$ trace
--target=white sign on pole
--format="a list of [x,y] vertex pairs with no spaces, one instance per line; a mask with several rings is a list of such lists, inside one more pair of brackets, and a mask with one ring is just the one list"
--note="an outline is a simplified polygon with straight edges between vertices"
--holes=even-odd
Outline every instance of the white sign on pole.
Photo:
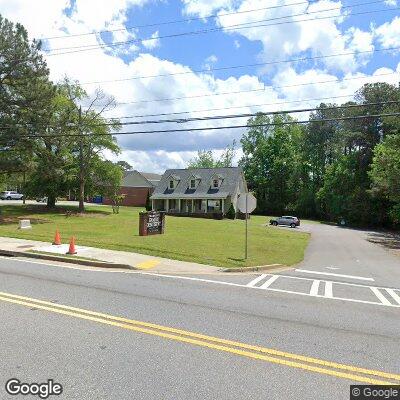
[[245,260],[247,260],[248,256],[248,214],[249,214],[254,211],[257,205],[257,201],[255,197],[250,193],[246,193],[240,195],[237,202],[237,207],[240,211],[246,215],[245,222],[246,220],[245,229]]
[[257,199],[250,193],[244,193],[246,194],[241,194],[238,199],[237,204],[238,209],[243,213],[246,214],[250,213],[254,211],[257,205]]

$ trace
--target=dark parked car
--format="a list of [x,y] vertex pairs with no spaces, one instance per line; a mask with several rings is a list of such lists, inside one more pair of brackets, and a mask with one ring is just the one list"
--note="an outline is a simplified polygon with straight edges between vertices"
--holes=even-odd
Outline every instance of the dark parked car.
[[280,217],[271,219],[270,221],[270,225],[276,226],[279,225],[284,225],[289,226],[292,228],[296,228],[294,227],[300,226],[300,222],[299,218],[292,216],[282,216]]

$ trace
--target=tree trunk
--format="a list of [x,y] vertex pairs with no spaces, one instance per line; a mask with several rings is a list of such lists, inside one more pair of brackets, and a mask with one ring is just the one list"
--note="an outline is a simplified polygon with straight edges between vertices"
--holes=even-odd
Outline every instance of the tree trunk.
[[47,201],[47,208],[53,208],[55,207],[56,199],[56,198],[53,194],[52,196],[48,196]]
[[79,195],[79,212],[82,213],[85,211],[84,207],[85,189],[85,182],[83,176],[80,176],[80,180]]

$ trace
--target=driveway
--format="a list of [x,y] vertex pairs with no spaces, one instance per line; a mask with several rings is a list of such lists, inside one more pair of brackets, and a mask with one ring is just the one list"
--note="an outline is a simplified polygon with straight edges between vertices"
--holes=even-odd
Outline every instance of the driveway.
[[315,276],[320,275],[321,279],[329,276],[349,280],[337,275],[351,275],[350,281],[370,281],[374,280],[374,284],[400,287],[400,254],[379,244],[373,243],[383,233],[372,231],[338,227],[333,225],[319,224],[302,224],[302,230],[311,232],[311,239],[303,262],[297,265],[296,273],[306,274],[310,273],[302,271],[313,271]]
[[[0,206],[3,205],[23,205],[23,201],[21,200],[0,200]],[[56,205],[69,206],[78,206],[80,202],[76,201],[73,201],[64,200],[60,201],[57,201]],[[45,205],[45,203],[40,203],[35,200],[26,200],[26,205]],[[91,203],[89,203],[85,202],[85,205],[92,206],[103,206],[103,204]]]

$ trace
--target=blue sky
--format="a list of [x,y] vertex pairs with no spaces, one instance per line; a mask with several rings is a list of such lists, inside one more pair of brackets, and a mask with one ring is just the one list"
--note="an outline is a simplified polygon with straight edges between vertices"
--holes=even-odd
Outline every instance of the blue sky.
[[[58,80],[67,75],[82,82],[91,97],[97,87],[116,99],[117,106],[106,113],[108,117],[188,111],[187,116],[201,116],[238,112],[272,111],[318,105],[317,97],[338,102],[351,100],[351,96],[363,83],[384,81],[395,84],[399,82],[400,62],[400,51],[382,52],[372,50],[400,46],[400,14],[396,0],[344,0],[340,1],[324,0],[309,2],[298,0],[112,0],[35,0],[0,0],[0,10],[5,17],[25,25],[31,37],[44,38],[58,36],[58,39],[44,40],[47,59],[53,80]],[[138,170],[157,171],[174,167],[184,167],[199,149],[213,149],[217,155],[234,140],[239,141],[244,130],[228,130],[191,133],[190,128],[236,124],[245,124],[246,118],[226,121],[194,122],[185,126],[189,131],[178,134],[152,134],[129,136],[118,139],[123,151],[117,158],[127,160]],[[304,57],[322,57],[317,61],[286,63],[199,73],[194,71],[232,66],[296,59]],[[129,130],[145,130],[182,128],[183,124],[165,123],[130,127]],[[217,32],[169,38],[161,36],[216,28]],[[108,48],[103,46],[128,39],[132,42],[122,46]],[[162,23],[190,18],[195,20],[168,24]],[[250,29],[234,29],[237,24],[247,24]],[[94,46],[93,50],[77,51],[81,46]],[[161,74],[168,76],[153,78],[137,78],[144,76]],[[343,53],[355,53],[337,57],[323,57]],[[177,97],[182,99],[163,101],[156,100]],[[134,29],[128,28],[139,25],[153,25]],[[140,41],[152,37],[161,38],[149,41]],[[203,111],[211,108],[222,109],[218,111]],[[122,82],[114,80],[134,78]],[[111,33],[103,31],[120,29]],[[216,18],[204,18],[214,14]],[[314,19],[305,22],[301,19]],[[94,81],[101,83],[87,84]]]

